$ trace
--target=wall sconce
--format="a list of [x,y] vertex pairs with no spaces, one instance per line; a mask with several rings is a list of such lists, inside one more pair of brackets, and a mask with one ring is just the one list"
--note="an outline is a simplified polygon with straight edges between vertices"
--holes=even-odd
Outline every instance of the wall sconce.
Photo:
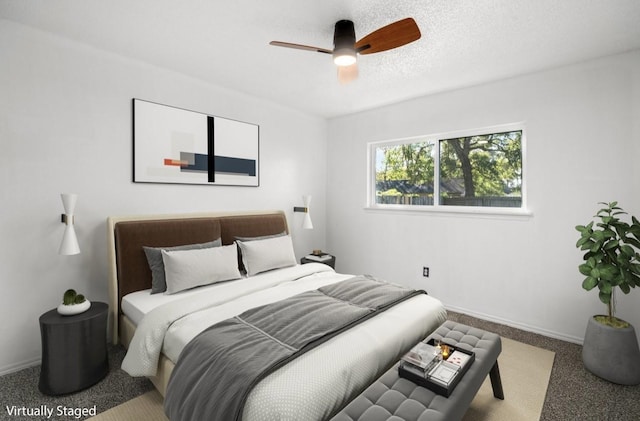
[[65,224],[65,229],[62,241],[58,253],[62,255],[72,255],[79,254],[80,251],[74,227],[74,211],[77,199],[77,194],[63,193],[61,196],[65,213],[61,215],[61,222]]
[[310,215],[310,208],[311,196],[307,195],[303,197],[303,201],[304,207],[294,207],[294,212],[304,212],[304,218],[302,226],[303,229],[313,229],[313,226]]

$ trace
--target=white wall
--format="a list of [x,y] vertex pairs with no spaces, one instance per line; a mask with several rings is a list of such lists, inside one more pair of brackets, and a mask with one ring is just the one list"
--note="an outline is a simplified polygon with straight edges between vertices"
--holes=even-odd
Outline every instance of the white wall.
[[[0,257],[0,282],[3,300],[0,310],[0,374],[39,361],[41,348],[38,316],[60,304],[63,291],[72,287],[93,300],[107,302],[106,217],[112,215],[229,210],[284,209],[287,213],[298,258],[315,248],[324,248],[325,238],[326,121],[139,62],[105,52],[0,19]],[[260,188],[147,184],[132,184],[132,140],[131,101],[133,97],[253,123],[260,125]],[[56,253],[65,227],[60,222],[62,191],[79,193],[76,215],[76,227],[82,252],[79,256],[61,256]],[[302,194],[313,194],[313,232],[300,229],[300,214],[293,214],[292,206],[302,206]]]
[[[576,271],[582,255],[574,246],[578,236],[575,225],[587,223],[598,208],[596,202],[618,200],[626,210],[640,217],[640,169],[640,51],[417,99],[329,121],[327,232],[328,250],[337,254],[337,270],[350,273],[369,273],[391,280],[426,289],[450,308],[577,342],[582,340],[588,316],[606,311],[595,292],[585,292],[581,287],[582,276]],[[530,217],[487,217],[386,212],[365,210],[368,142],[492,126],[514,122],[526,122],[526,169]],[[620,294],[618,315],[640,327],[640,290],[626,296]],[[428,279],[421,276],[422,265],[430,265],[431,275]]]

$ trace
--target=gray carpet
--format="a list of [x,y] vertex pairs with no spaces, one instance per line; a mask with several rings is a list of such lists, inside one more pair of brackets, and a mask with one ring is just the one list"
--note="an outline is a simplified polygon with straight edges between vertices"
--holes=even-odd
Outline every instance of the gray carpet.
[[462,314],[448,312],[448,319],[496,333],[502,336],[535,346],[554,351],[556,355],[540,421],[578,420],[583,421],[640,421],[640,386],[621,386],[605,381],[590,373],[583,367],[581,354],[582,346],[486,321]]
[[110,371],[104,379],[89,389],[77,393],[55,397],[43,395],[38,389],[40,366],[32,367],[0,377],[0,420],[37,420],[48,419],[44,417],[14,417],[8,413],[6,406],[10,408],[14,405],[18,407],[35,408],[45,405],[55,411],[50,420],[82,420],[88,417],[75,418],[75,416],[65,417],[56,416],[57,407],[61,405],[73,411],[77,408],[92,408],[95,404],[97,414],[147,392],[153,389],[151,382],[145,378],[132,378],[119,368],[126,351],[122,346],[109,346],[109,359]]
[[[449,319],[497,333],[502,336],[555,352],[556,356],[540,421],[573,420],[598,420],[636,421],[640,419],[640,386],[619,386],[600,379],[585,370],[581,361],[581,347],[576,345],[449,311]],[[39,366],[34,367],[0,377],[0,420],[33,420],[39,418],[21,417],[13,417],[8,414],[6,406],[21,406],[34,408],[44,404],[53,409],[60,405],[72,408],[90,408],[95,405],[99,413],[151,390],[153,387],[147,379],[133,379],[118,368],[125,352],[121,346],[109,347],[110,364],[111,370],[106,378],[88,390],[60,397],[51,397],[43,395],[38,391]],[[71,417],[60,418],[55,416],[49,419],[66,420],[87,419]]]

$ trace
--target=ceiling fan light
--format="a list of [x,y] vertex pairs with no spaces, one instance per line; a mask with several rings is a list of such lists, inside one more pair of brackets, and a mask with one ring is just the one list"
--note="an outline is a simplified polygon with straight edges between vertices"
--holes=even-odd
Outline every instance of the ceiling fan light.
[[334,63],[339,66],[350,66],[356,63],[356,54],[354,50],[349,48],[342,48],[334,50],[333,55]]

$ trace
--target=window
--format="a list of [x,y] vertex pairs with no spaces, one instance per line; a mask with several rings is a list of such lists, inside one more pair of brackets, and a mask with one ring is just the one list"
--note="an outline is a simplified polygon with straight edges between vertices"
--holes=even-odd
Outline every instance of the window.
[[426,205],[432,205],[434,192],[433,185],[435,166],[433,156],[435,148],[433,143],[424,141],[395,144],[381,145],[375,148],[376,169],[375,174],[375,193],[376,203],[381,204]]
[[370,144],[371,173],[370,182],[369,207],[384,208],[456,210],[467,209],[473,211],[489,208],[509,208],[514,211],[524,208],[523,159],[523,148],[524,132],[521,126],[506,126],[467,133],[456,133],[376,143]]

